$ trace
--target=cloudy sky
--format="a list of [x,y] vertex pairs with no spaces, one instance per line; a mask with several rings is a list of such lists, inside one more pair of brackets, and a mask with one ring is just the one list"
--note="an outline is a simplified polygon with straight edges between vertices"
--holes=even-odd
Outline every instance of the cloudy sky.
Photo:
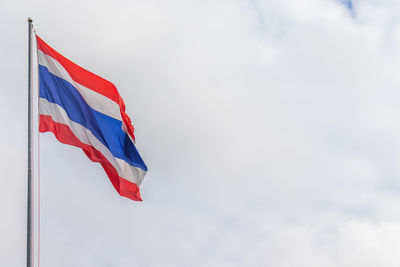
[[400,263],[400,78],[400,1],[392,0],[264,0],[214,0],[192,1],[175,0],[77,1],[32,1],[2,0],[0,6],[0,88],[1,154],[0,205],[0,266],[25,266],[27,104],[27,17],[32,16],[38,34],[58,51],[78,64],[113,82],[118,88],[136,128],[137,145],[149,169],[141,188],[144,202],[135,202],[118,196],[99,164],[91,163],[79,149],[60,144],[51,133],[40,134],[41,202],[41,266],[146,267],[266,267],[320,266],[331,267],[398,267]]

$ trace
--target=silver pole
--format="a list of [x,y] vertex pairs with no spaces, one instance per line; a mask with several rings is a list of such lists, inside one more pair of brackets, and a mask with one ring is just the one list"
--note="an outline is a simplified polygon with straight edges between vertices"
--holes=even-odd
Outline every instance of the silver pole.
[[28,102],[28,186],[27,191],[28,189],[27,196],[27,267],[32,267],[33,265],[32,258],[33,260],[32,241],[33,243],[32,214],[32,195],[33,197],[32,188],[32,142],[31,138],[32,124],[32,116],[31,112],[32,100],[32,84],[31,80],[32,76],[31,55],[31,48],[32,44],[31,41],[32,19],[28,17],[28,35],[29,33],[28,42]]

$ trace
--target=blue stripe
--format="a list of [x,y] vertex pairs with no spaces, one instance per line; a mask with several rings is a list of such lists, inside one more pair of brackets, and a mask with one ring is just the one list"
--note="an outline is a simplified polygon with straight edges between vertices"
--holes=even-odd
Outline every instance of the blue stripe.
[[92,109],[85,101],[75,87],[67,81],[54,75],[48,71],[47,67],[39,65],[39,97],[43,98],[62,107],[66,112],[70,119],[86,128],[102,143],[108,148],[114,157],[121,159],[127,162],[131,165],[147,171],[147,168],[133,143],[129,137],[122,129],[122,122],[118,120]]

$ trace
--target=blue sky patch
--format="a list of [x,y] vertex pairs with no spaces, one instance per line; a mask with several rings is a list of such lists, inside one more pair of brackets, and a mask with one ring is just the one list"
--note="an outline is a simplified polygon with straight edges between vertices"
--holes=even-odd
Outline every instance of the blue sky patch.
[[351,0],[339,0],[339,2],[340,2],[346,6],[350,11],[354,11],[353,6],[353,4]]

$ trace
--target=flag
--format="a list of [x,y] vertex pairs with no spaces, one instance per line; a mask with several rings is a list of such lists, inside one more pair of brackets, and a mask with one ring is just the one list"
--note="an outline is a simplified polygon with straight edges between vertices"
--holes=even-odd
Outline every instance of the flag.
[[100,163],[114,187],[120,195],[141,202],[139,187],[147,171],[147,167],[135,147],[134,129],[128,116],[125,111],[125,105],[115,86],[110,82],[84,69],[61,55],[36,35],[39,76],[39,132],[52,132],[60,142],[81,148],[91,161]]

